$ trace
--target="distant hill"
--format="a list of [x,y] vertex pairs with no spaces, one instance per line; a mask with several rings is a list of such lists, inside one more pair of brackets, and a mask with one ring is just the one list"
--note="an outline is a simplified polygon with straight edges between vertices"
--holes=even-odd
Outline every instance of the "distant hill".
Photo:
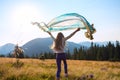
[[[25,55],[32,56],[40,53],[51,52],[53,51],[50,49],[50,47],[52,44],[52,39],[50,38],[38,38],[34,39],[28,42],[22,46],[19,46],[23,48]],[[81,42],[77,44],[78,43],[71,42],[67,42],[66,45],[66,50],[70,49],[68,50],[72,53],[75,47],[76,48],[81,48],[79,47],[84,46],[85,49],[89,48],[91,46],[91,42],[85,41],[87,42]],[[0,47],[0,56],[1,54],[6,55],[13,51],[13,50],[15,46],[15,44],[7,43],[9,44],[6,44]],[[106,46],[108,43],[108,41],[104,41],[106,42],[95,42],[92,44],[96,44],[98,46],[102,46],[102,45]],[[115,44],[115,41],[111,41],[111,43]]]
[[44,52],[50,52],[51,51],[49,47],[52,43],[52,40],[49,38],[36,38],[38,39],[34,39],[28,42],[21,47],[23,48],[26,55],[32,56],[34,54],[38,54]]
[[[51,51],[50,47],[52,44],[52,39],[50,38],[36,38],[38,39],[34,39],[28,42],[21,47],[24,49],[25,54],[30,56],[35,55],[41,53],[48,52],[52,52],[52,49]],[[70,52],[73,52],[73,50],[76,46],[76,48],[80,47],[80,45],[72,42],[67,42],[67,45],[66,43],[68,50],[69,48]]]
[[0,54],[2,54],[6,55],[10,53],[10,52],[14,50],[15,45],[11,43],[8,43],[0,47]]

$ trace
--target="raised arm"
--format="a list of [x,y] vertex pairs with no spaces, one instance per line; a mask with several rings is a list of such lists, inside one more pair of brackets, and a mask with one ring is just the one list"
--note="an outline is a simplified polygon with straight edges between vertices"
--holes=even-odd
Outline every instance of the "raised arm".
[[76,32],[80,31],[80,28],[77,28],[74,32],[69,35],[70,36],[65,37],[65,40],[67,40],[73,36]]
[[50,33],[52,32],[47,31],[48,35],[49,34],[53,40],[55,40],[54,36]]

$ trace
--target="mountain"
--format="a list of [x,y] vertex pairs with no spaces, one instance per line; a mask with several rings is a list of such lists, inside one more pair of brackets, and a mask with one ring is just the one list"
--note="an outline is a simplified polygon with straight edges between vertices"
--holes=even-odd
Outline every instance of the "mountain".
[[0,47],[0,56],[2,54],[6,55],[10,53],[10,52],[14,50],[15,45],[11,43],[8,43]]
[[52,43],[52,40],[49,38],[36,38],[38,39],[34,39],[28,42],[21,47],[23,48],[26,55],[31,56],[35,54],[38,54],[44,52],[50,52],[51,50],[50,51],[49,47]]
[[[50,38],[38,38],[34,39],[28,42],[21,47],[24,49],[25,54],[29,56],[34,56],[32,55],[36,56],[34,55],[47,52],[52,52],[52,49],[51,51],[50,47],[52,44],[52,39]],[[69,50],[72,54],[75,47],[76,48],[81,48],[79,47],[84,46],[84,49],[86,49],[90,47],[91,46],[91,42],[82,42],[78,44],[73,42],[67,42],[66,45],[66,51]],[[106,42],[94,42],[93,45],[97,44],[95,45],[99,46],[103,46],[102,45],[106,46],[108,44],[107,40]]]
[[91,46],[91,42],[87,41],[78,43],[80,45],[84,46],[88,48]]
[[[23,48],[26,55],[31,56],[41,53],[48,52],[52,52],[52,49],[51,51],[50,47],[52,44],[52,39],[50,38],[36,38],[38,39],[34,39],[28,42],[21,47]],[[68,50],[69,48],[70,52],[73,52],[73,50],[75,47],[78,48],[80,47],[80,45],[72,42],[67,42],[67,45],[66,43]]]
[[[28,42],[22,46],[21,47],[23,48],[25,55],[31,56],[35,55],[35,57],[37,53],[38,54],[48,52],[52,52],[52,49],[51,51],[50,47],[52,44],[52,39],[50,38],[38,38],[34,39]],[[90,47],[91,46],[91,42],[86,41],[86,42],[75,43],[73,42],[67,42],[66,45],[66,50],[70,49],[68,50],[72,53],[75,47],[76,48],[81,48],[79,47],[84,46],[84,49],[86,49]],[[15,46],[15,44],[7,43],[9,44],[6,44],[0,47],[0,56],[1,54],[5,55],[9,54],[12,50],[13,52],[13,50]],[[97,44],[95,45],[99,46],[104,46],[102,45],[106,46],[108,43],[108,41],[104,41],[106,42],[94,42],[93,45]],[[110,41],[111,43],[115,45],[116,42],[114,41]]]

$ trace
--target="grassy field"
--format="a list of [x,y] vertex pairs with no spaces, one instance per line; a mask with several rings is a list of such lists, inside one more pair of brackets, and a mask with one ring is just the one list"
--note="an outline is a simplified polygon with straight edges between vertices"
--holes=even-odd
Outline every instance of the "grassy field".
[[[35,59],[24,59],[6,58],[0,58],[0,80],[55,80],[56,66],[55,59],[47,60],[41,61],[43,60]],[[73,60],[67,60],[68,64],[68,69],[69,75],[68,79],[65,78],[64,76],[63,63],[62,65],[61,80],[116,80],[120,80],[120,62],[116,62],[98,61],[91,61]]]

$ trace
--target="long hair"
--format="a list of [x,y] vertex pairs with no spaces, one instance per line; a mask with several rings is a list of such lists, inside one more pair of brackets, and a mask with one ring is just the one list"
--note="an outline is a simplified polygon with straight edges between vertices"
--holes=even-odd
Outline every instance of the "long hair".
[[52,48],[56,50],[62,50],[64,48],[65,44],[65,42],[63,42],[64,36],[60,31],[57,35],[57,36],[53,44]]

